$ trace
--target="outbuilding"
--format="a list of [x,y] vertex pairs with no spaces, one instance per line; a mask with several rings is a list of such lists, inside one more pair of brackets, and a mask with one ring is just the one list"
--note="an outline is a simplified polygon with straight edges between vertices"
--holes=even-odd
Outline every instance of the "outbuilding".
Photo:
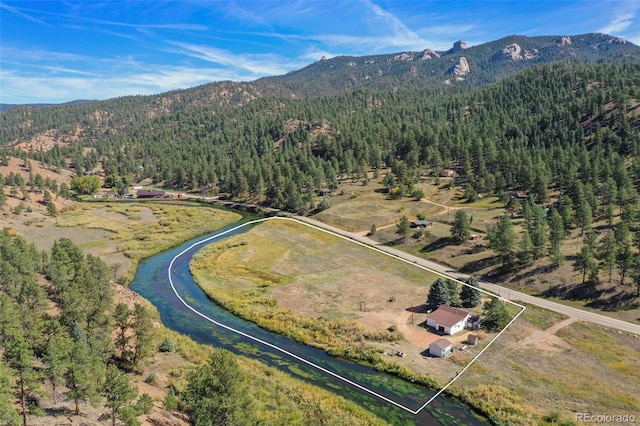
[[441,305],[434,311],[427,316],[427,325],[444,334],[452,335],[465,329],[465,327],[474,325],[472,323],[468,324],[468,320],[472,318],[472,315],[468,312],[464,310],[449,306]]
[[429,354],[438,357],[443,358],[451,355],[452,351],[452,344],[448,339],[442,338],[435,341],[429,345]]
[[478,339],[479,341],[479,336],[476,334],[469,334],[467,337],[467,341],[466,339],[467,344],[474,346],[477,345]]

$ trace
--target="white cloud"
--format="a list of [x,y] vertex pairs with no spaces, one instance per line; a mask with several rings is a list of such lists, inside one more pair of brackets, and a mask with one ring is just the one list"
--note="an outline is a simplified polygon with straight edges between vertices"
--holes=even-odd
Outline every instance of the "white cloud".
[[[628,28],[633,25],[637,15],[638,9],[640,9],[640,4],[635,1],[628,1],[616,3],[616,7],[613,8],[613,15],[606,25],[598,30],[598,32],[615,35],[619,35]],[[638,27],[638,23],[635,23],[636,32]]]
[[180,48],[180,50],[175,50],[171,53],[177,53],[229,67],[234,70],[246,70],[245,74],[251,75],[255,78],[270,75],[277,75],[285,73],[291,70],[293,66],[298,66],[292,64],[291,60],[280,55],[272,54],[238,54],[211,46],[200,45],[173,41],[169,44]]
[[103,99],[131,95],[150,95],[183,88],[188,88],[207,83],[219,81],[248,81],[256,78],[251,72],[242,73],[234,69],[222,68],[155,65],[148,64],[143,67],[129,67],[118,72],[110,71],[97,76],[81,76],[28,74],[23,71],[3,69],[0,73],[1,88],[0,93],[0,103],[59,103],[79,99]]
[[0,9],[4,9],[14,14],[32,22],[33,22],[50,27],[54,26],[40,19],[34,17],[24,12],[17,8],[1,3],[0,4]]

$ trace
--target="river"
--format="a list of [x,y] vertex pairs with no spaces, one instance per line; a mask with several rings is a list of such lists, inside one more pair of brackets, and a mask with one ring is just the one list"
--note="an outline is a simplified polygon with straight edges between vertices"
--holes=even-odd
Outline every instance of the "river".
[[[304,345],[263,329],[250,322],[241,319],[210,301],[206,295],[195,282],[189,271],[189,263],[195,253],[206,245],[247,231],[251,226],[236,227],[244,221],[240,221],[219,231],[190,240],[179,246],[151,257],[140,263],[131,288],[151,302],[158,310],[165,326],[190,337],[199,342],[226,349],[237,354],[256,359],[307,382],[321,387],[355,402],[391,424],[398,425],[484,425],[489,423],[456,399],[441,395],[416,414],[409,412],[418,410],[435,392],[366,366],[329,356],[324,351]],[[171,282],[167,273],[171,264]],[[183,301],[194,309],[189,309]]]

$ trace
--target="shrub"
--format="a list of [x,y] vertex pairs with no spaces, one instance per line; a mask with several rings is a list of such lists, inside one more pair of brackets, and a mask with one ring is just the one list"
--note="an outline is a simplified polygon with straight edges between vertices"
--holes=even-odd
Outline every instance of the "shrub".
[[324,199],[320,201],[317,207],[318,211],[322,211],[326,210],[331,207],[331,206],[328,200]]
[[171,411],[175,411],[178,407],[178,399],[175,393],[173,386],[170,386],[167,394],[163,402],[164,408],[167,410]]
[[156,385],[157,383],[157,374],[154,372],[153,372],[145,379],[145,383],[152,385]]
[[160,353],[161,352],[173,352],[175,349],[175,344],[173,340],[169,337],[165,337],[159,348]]

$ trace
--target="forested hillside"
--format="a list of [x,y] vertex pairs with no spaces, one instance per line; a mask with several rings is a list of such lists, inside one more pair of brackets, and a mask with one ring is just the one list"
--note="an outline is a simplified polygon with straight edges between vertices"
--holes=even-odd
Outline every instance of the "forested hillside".
[[65,167],[67,157],[78,174],[102,166],[106,175],[133,176],[137,181],[147,177],[163,185],[188,190],[208,189],[242,199],[260,199],[267,204],[303,213],[316,207],[316,192],[323,187],[336,188],[341,177],[366,178],[365,171],[389,166],[402,196],[411,192],[412,182],[445,168],[453,168],[459,173],[459,184],[470,184],[477,193],[495,193],[515,189],[531,192],[537,200],[544,201],[552,189],[562,190],[578,202],[578,186],[583,186],[596,211],[595,196],[611,186],[621,198],[633,196],[640,164],[637,160],[639,145],[640,64],[636,63],[616,64],[587,64],[561,63],[536,67],[489,87],[442,96],[441,89],[388,91],[361,89],[330,97],[291,100],[269,97],[258,98],[244,106],[222,110],[211,106],[161,115],[114,131],[109,128],[89,140],[29,155],[57,167]]

